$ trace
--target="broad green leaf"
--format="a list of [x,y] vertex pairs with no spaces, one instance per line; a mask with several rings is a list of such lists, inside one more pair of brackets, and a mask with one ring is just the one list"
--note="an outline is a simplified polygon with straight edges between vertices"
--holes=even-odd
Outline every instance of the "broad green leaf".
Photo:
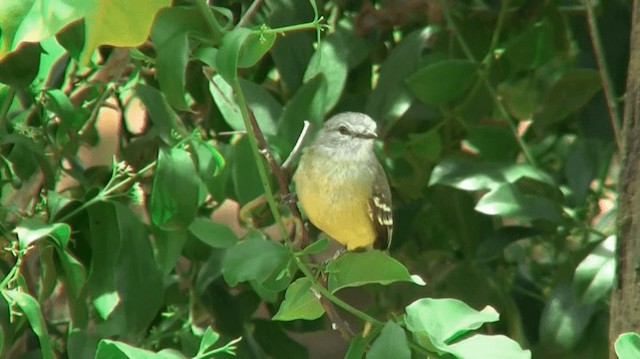
[[581,304],[593,304],[606,295],[613,285],[615,279],[616,263],[615,249],[616,247],[616,236],[609,236],[588,254],[575,270],[574,279],[572,283],[574,294]]
[[[315,40],[315,34],[308,31],[298,31],[288,33],[284,36],[279,37],[270,51],[270,55],[279,74],[283,82],[290,93],[296,93],[302,84],[304,72],[314,51],[313,44]],[[300,1],[277,1],[269,4],[268,18],[256,23],[266,23],[272,28],[276,28],[290,25],[298,23],[302,19],[310,19],[314,16],[312,10],[308,2]]]
[[193,33],[206,34],[207,28],[201,12],[197,7],[170,7],[160,11],[152,30],[151,39],[156,51],[156,66],[158,83],[160,88],[165,95],[170,105],[179,110],[187,110],[188,106],[185,97],[185,72],[188,60],[189,50],[189,35]]
[[15,49],[23,42],[29,42],[36,43],[53,35],[69,24],[83,17],[92,4],[86,1],[80,0],[4,0],[0,2],[0,27],[2,31],[2,41],[0,45],[0,59]]
[[87,271],[82,263],[74,257],[65,249],[56,248],[56,253],[62,270],[61,277],[67,292],[69,310],[72,322],[72,327],[79,328],[86,327],[89,316],[89,311],[86,298]]
[[16,290],[2,289],[3,295],[14,302],[20,309],[25,316],[33,332],[39,340],[41,353],[44,359],[53,359],[56,357],[54,353],[52,345],[47,329],[47,325],[43,316],[40,306],[35,298],[26,293]]
[[92,251],[102,254],[93,257],[91,262],[89,282],[89,290],[96,311],[103,320],[108,318],[120,301],[116,280],[118,263],[121,246],[127,235],[119,223],[116,207],[110,203],[98,203],[88,209],[90,236]]
[[188,232],[186,228],[184,228],[173,230],[164,230],[152,225],[151,230],[155,240],[155,246],[156,250],[155,255],[156,260],[160,268],[164,275],[168,275],[175,267],[179,259],[182,254],[182,250],[188,238]]
[[197,213],[199,202],[199,190],[200,182],[192,159],[188,152],[179,148],[168,150],[160,149],[152,187],[149,209],[151,213],[151,218],[154,224],[163,229],[176,229],[185,228],[190,225]]
[[631,332],[627,332],[619,335],[614,344],[616,354],[619,359],[634,359],[640,357],[640,337],[637,333]]
[[482,125],[484,126],[467,126],[468,135],[466,141],[467,146],[475,150],[482,159],[496,163],[506,163],[514,161],[520,150],[516,138],[507,126]]
[[234,144],[233,161],[231,164],[232,174],[232,179],[236,195],[241,205],[243,205],[262,195],[264,191],[249,141],[248,136],[243,136]]
[[20,222],[20,224],[13,230],[17,235],[20,249],[25,249],[36,241],[45,238],[51,238],[58,248],[65,249],[70,238],[71,230],[70,226],[65,223],[61,223],[47,224],[35,218],[26,218]]
[[405,319],[406,328],[413,333],[418,343],[426,348],[447,351],[448,344],[472,330],[477,329],[485,323],[498,321],[499,315],[492,307],[487,306],[481,311],[477,311],[458,299],[440,299],[422,298],[405,307],[407,315]]
[[95,354],[95,359],[170,359],[187,358],[183,355],[181,355],[174,352],[166,352],[164,351],[157,353],[144,349],[136,347],[126,343],[107,339],[104,339],[99,342],[97,350]]
[[321,128],[324,113],[324,109],[320,106],[321,102],[316,99],[323,94],[321,92],[326,83],[323,73],[320,73],[305,83],[287,103],[278,122],[278,133],[279,137],[283,137],[288,146],[285,150],[289,151],[292,149],[300,135],[304,125],[304,121],[309,121],[311,125],[311,132],[313,133]]
[[529,77],[524,77],[526,78],[510,81],[506,81],[498,85],[497,92],[509,113],[517,119],[531,119],[535,111],[537,106],[539,106],[541,93],[540,85],[536,82],[535,78]]
[[253,280],[260,282],[264,281],[271,276],[274,271],[284,262],[289,260],[290,254],[287,248],[281,244],[256,236],[251,236],[227,250],[222,263],[222,271],[225,281],[231,286],[235,286],[241,282]]
[[405,332],[400,325],[392,321],[387,321],[378,337],[373,342],[370,348],[367,352],[366,359],[378,359],[393,358],[402,359],[404,358],[409,359],[412,357],[407,338]]
[[434,105],[441,105],[458,97],[468,88],[475,78],[476,72],[478,69],[478,64],[468,60],[456,59],[451,59],[438,62],[427,65],[410,76],[406,80],[408,87],[415,96],[424,103]]
[[325,237],[322,237],[309,245],[303,249],[300,253],[301,256],[307,255],[314,254],[322,252],[329,247],[329,239]]
[[608,162],[612,155],[611,151],[605,148],[601,141],[581,137],[576,139],[569,150],[564,167],[564,175],[568,184],[571,189],[572,204],[576,206],[582,205],[587,198],[591,185],[604,163]]
[[546,92],[542,100],[538,105],[538,110],[534,116],[534,125],[541,127],[560,122],[572,113],[577,111],[585,105],[601,88],[600,76],[597,70],[584,68],[582,69],[570,69],[563,73],[551,86]]
[[328,284],[328,289],[334,293],[339,290],[346,287],[355,287],[374,283],[386,285],[396,282],[412,282],[419,285],[425,285],[418,276],[411,276],[406,268],[401,263],[382,251],[373,250],[359,253],[353,252],[346,252],[327,266],[327,272],[329,273]]
[[365,337],[361,336],[364,334],[359,334],[352,338],[346,353],[345,354],[344,359],[361,359],[365,356],[365,352],[370,342],[373,338],[373,335],[369,335]]
[[323,39],[318,50],[314,53],[304,74],[304,82],[307,83],[321,73],[324,77],[325,81],[321,84],[318,95],[316,97],[314,104],[321,108],[323,114],[327,114],[337,103],[344,89],[347,77],[348,65],[347,51],[343,51],[348,45],[344,43],[341,33],[334,32]]
[[553,55],[554,51],[553,47],[554,43],[552,37],[550,24],[545,19],[541,21],[526,27],[522,33],[512,38],[506,45],[504,49],[504,55],[515,68],[525,70],[540,66],[550,60]]
[[491,335],[475,334],[475,335],[455,343],[449,345],[446,351],[454,355],[454,357],[464,359],[483,359],[487,358],[498,359],[531,359],[531,352],[528,350],[523,350],[517,342],[503,335]]
[[595,309],[594,305],[584,305],[578,304],[577,299],[573,294],[572,285],[567,281],[562,281],[556,285],[547,300],[541,316],[540,329],[540,338],[543,344],[564,349],[569,350],[575,347],[583,336],[585,329],[590,321]]
[[178,116],[169,105],[164,94],[154,87],[142,84],[138,84],[135,88],[135,92],[145,106],[152,123],[159,133],[160,138],[167,144],[173,144],[172,135],[172,131],[176,131],[181,134],[186,134],[186,131]]
[[442,150],[442,142],[439,134],[437,130],[431,130],[423,133],[410,133],[409,136],[408,146],[412,153],[418,158],[429,161],[434,161],[438,159]]
[[507,183],[514,183],[523,178],[529,178],[555,187],[556,185],[552,177],[543,171],[527,164],[501,164],[481,162],[462,156],[449,156],[441,161],[433,170],[429,185],[441,184],[450,186],[467,191],[474,191],[482,189],[492,189]]
[[432,36],[434,30],[433,27],[426,27],[407,34],[401,41],[390,53],[384,60],[379,71],[379,77],[366,105],[366,113],[381,121],[400,118],[408,109],[411,105],[413,98],[407,89],[405,83],[405,79],[419,68],[421,56],[424,47],[427,43],[427,39]]
[[300,319],[309,320],[314,320],[321,317],[325,312],[319,300],[319,295],[312,290],[312,283],[308,278],[303,277],[292,283],[287,289],[284,300],[281,304],[278,312],[274,315],[273,320],[288,321]]
[[[50,160],[44,152],[42,148],[31,139],[27,137],[13,133],[11,134],[0,136],[0,145],[5,145],[9,144],[13,145],[11,153],[8,157],[9,161],[21,164],[15,167],[17,175],[24,180],[28,179],[33,175],[35,170],[39,169],[44,176],[44,187],[48,190],[53,190],[57,182],[53,167]],[[34,166],[30,166],[32,163]]]
[[221,46],[216,56],[216,68],[218,72],[227,83],[232,84],[237,78],[237,69],[251,67],[257,63],[260,59],[272,46],[276,36],[274,32],[266,32],[262,29],[256,30],[252,30],[242,27],[236,27],[230,32],[224,35]]
[[87,13],[85,17],[85,32],[86,36],[85,47],[80,59],[81,63],[88,63],[94,51],[98,46],[105,45],[120,47],[136,47],[142,45],[149,35],[153,21],[160,9],[171,5],[171,0],[152,0],[131,2],[127,0],[94,0],[94,2],[86,5]]
[[[253,112],[257,123],[262,131],[266,135],[276,135],[276,121],[281,115],[282,110],[281,106],[265,88],[247,80],[240,79],[240,84],[248,106]],[[239,106],[235,101],[232,88],[229,84],[225,82],[221,76],[215,74],[209,84],[209,90],[225,121],[233,129],[239,131],[246,130]]]
[[236,234],[226,225],[214,222],[208,218],[198,217],[190,224],[188,228],[191,233],[197,238],[208,245],[214,248],[227,248],[235,245],[238,241]]
[[284,330],[282,323],[266,319],[254,319],[253,324],[255,327],[254,337],[260,346],[265,352],[267,357],[271,358],[294,359],[308,359],[309,355],[307,351],[307,347],[302,345],[290,337]]
[[48,82],[56,78],[55,70],[60,62],[65,60],[63,60],[67,53],[64,47],[57,41],[55,37],[49,37],[40,42],[40,46],[42,47],[42,52],[40,56],[40,64],[38,73],[32,83],[32,88],[34,92],[39,92],[51,87],[51,83]]
[[562,222],[563,218],[562,209],[560,205],[544,197],[522,193],[517,186],[508,183],[497,186],[480,198],[475,208],[479,212],[489,215],[497,215],[525,221],[532,221],[538,219],[546,219],[553,222]]

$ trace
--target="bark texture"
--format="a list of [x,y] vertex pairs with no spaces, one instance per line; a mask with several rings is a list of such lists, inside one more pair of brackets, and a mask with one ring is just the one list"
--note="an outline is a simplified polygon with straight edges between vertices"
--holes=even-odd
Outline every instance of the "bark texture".
[[618,245],[617,252],[617,282],[611,294],[609,338],[610,346],[610,358],[617,359],[612,344],[621,333],[632,331],[640,332],[640,22],[640,0],[634,0],[633,5],[630,50],[630,59],[627,78],[627,82],[624,117],[624,153],[619,181],[618,215],[617,226]]

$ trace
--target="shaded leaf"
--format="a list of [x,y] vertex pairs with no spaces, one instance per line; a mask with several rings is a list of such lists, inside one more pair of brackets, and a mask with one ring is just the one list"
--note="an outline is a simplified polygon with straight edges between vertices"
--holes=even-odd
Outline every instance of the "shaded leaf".
[[214,222],[211,219],[207,218],[198,217],[190,224],[188,228],[191,233],[201,241],[214,248],[227,248],[232,246],[237,243],[238,240],[236,234],[226,225]]
[[424,103],[434,105],[441,105],[456,98],[462,94],[474,80],[478,65],[471,61],[459,59],[451,59],[442,61],[427,65],[407,78],[406,83],[412,94]]
[[288,261],[290,254],[287,248],[280,244],[263,238],[258,236],[248,236],[250,237],[240,242],[233,247],[229,248],[224,257],[222,264],[222,272],[225,280],[230,286],[234,286],[241,282],[253,280],[261,282],[267,279],[283,262]]
[[370,348],[367,352],[366,359],[382,359],[387,358],[408,359],[412,357],[407,338],[405,333],[401,326],[391,321],[387,321],[382,329],[381,333],[373,342]]
[[503,184],[494,188],[486,194],[482,196],[475,207],[477,211],[490,215],[498,215],[526,221],[532,221],[538,219],[545,219],[555,222],[562,222],[563,218],[562,209],[560,205],[544,197],[526,194],[522,193],[517,186],[510,184]]

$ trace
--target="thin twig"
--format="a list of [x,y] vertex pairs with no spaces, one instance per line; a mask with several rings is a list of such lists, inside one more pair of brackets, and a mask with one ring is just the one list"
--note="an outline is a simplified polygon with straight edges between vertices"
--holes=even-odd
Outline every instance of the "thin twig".
[[622,121],[620,111],[616,99],[614,87],[611,79],[609,75],[608,68],[601,41],[597,21],[595,17],[591,0],[584,0],[590,35],[595,56],[597,60],[602,85],[609,113],[610,120],[618,153],[622,151],[621,125]]
[[239,27],[244,27],[250,20],[255,14],[260,6],[262,5],[263,1],[264,0],[255,0],[251,5],[247,11],[239,21],[237,25]]
[[295,145],[288,157],[282,165],[281,168],[285,171],[289,171],[292,164],[298,156],[305,141],[308,135],[308,131],[311,125],[310,122],[305,120],[300,136],[299,136]]

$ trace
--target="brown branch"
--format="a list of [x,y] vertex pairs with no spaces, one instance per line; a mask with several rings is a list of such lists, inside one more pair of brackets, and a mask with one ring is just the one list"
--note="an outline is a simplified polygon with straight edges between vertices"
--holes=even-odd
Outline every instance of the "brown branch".
[[[253,129],[258,145],[260,151],[266,159],[268,164],[278,183],[278,193],[282,199],[292,198],[292,194],[289,190],[289,185],[291,178],[290,172],[282,167],[276,162],[274,157],[268,146],[265,138],[254,116],[253,111],[249,110],[249,121]],[[340,333],[345,339],[349,339],[354,336],[349,325],[345,320],[340,317],[334,304],[324,296],[320,296],[319,300],[332,324],[332,328]],[[298,247],[302,248],[310,242],[306,225],[295,226],[301,230],[300,241],[294,241],[294,250]],[[293,218],[296,223],[304,223],[300,212],[296,205],[296,201],[287,201],[287,205],[291,212]],[[321,275],[320,282],[326,289],[327,282],[325,277]]]

